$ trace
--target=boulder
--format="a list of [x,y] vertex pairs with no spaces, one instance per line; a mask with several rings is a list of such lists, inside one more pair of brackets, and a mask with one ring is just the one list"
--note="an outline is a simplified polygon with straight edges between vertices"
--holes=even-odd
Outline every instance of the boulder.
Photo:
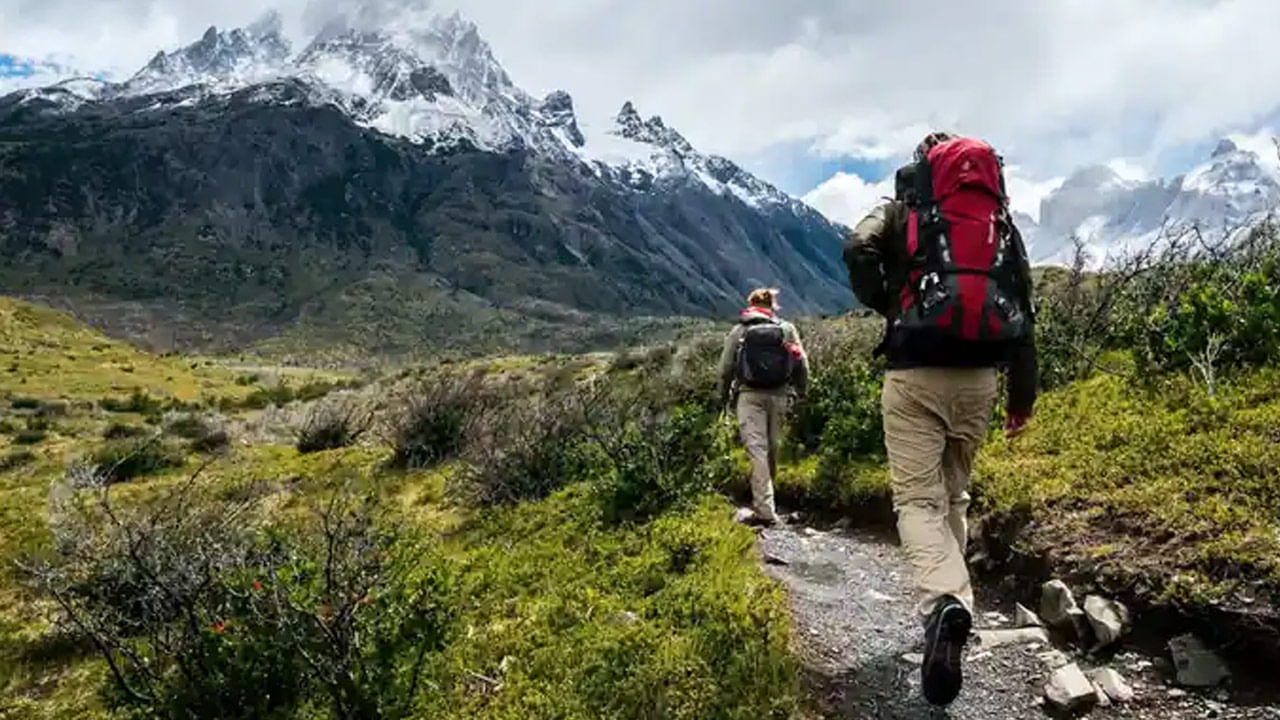
[[1019,603],[1015,605],[1015,613],[1014,622],[1016,627],[1024,628],[1027,627],[1044,627],[1044,623],[1036,613]]
[[1172,639],[1168,644],[1173,660],[1179,684],[1188,687],[1212,687],[1221,683],[1230,676],[1230,672],[1221,659],[1193,635],[1184,635]]
[[1098,642],[1095,649],[1100,649],[1112,645],[1120,639],[1129,623],[1129,612],[1123,604],[1095,595],[1086,596],[1083,610]]
[[1072,711],[1088,707],[1097,702],[1097,690],[1075,662],[1057,669],[1051,676],[1044,689],[1046,699],[1055,707],[1067,711]]
[[1051,626],[1057,628],[1062,628],[1071,626],[1073,622],[1073,616],[1081,612],[1069,587],[1060,580],[1053,580],[1043,584],[1040,605],[1040,617]]
[[1119,672],[1111,668],[1100,668],[1091,672],[1089,676],[1093,683],[1102,689],[1111,701],[1117,703],[1126,703],[1134,699],[1135,693]]

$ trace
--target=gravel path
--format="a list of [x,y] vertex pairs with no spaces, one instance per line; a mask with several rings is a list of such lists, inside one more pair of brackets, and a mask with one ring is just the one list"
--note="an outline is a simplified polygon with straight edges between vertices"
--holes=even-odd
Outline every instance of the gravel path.
[[[960,699],[946,711],[934,711],[920,698],[919,660],[908,655],[921,652],[923,631],[913,612],[909,570],[896,547],[882,537],[862,533],[824,532],[800,525],[760,531],[760,547],[767,572],[788,588],[797,629],[797,649],[804,664],[814,712],[825,718],[884,719],[952,718],[956,720],[1008,720],[1051,716],[1043,706],[1043,687],[1051,671],[1037,655],[1053,648],[1042,645],[1010,645],[987,649],[972,641],[966,651],[966,681]],[[1109,663],[1129,680],[1137,694],[1132,703],[1095,708],[1088,717],[1173,719],[1192,718],[1257,718],[1280,720],[1280,709],[1270,706],[1248,707],[1234,704],[1225,691],[1203,694],[1184,693],[1167,685],[1168,661],[1125,652]],[[979,614],[974,623],[978,628],[1009,627],[1007,619]],[[1088,660],[1072,657],[1088,670]]]

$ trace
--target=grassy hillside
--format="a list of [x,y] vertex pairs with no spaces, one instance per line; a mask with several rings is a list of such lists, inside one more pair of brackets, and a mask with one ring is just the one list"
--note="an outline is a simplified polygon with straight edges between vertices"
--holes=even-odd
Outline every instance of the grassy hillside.
[[[605,372],[641,372],[673,358],[662,351],[620,358],[509,358],[400,373],[361,391],[323,373],[281,379],[214,361],[152,356],[101,337],[54,312],[5,299],[4,336],[19,365],[0,390],[0,698],[0,718],[126,717],[133,711],[206,717],[263,716],[262,698],[275,698],[271,717],[327,717],[331,711],[325,673],[350,664],[378,679],[371,695],[348,687],[341,702],[376,697],[387,705],[368,717],[521,718],[679,717],[698,718],[791,717],[798,689],[783,595],[758,572],[752,532],[733,523],[731,506],[715,494],[682,491],[637,516],[611,458],[583,451],[536,490],[516,488],[520,503],[473,502],[474,466],[485,467],[484,443],[465,459],[403,464],[406,408],[421,407],[431,417],[463,396],[429,395],[442,375],[479,394],[506,393],[526,408],[535,397],[572,399],[574,383]],[[329,422],[348,404],[376,409],[378,427],[349,446],[302,454],[292,445],[295,431]],[[103,459],[156,458],[103,488],[77,488],[79,465]],[[371,585],[351,603],[314,582],[307,569],[327,553],[336,574]],[[90,638],[113,644],[116,662],[143,651],[160,673],[124,671],[122,685]],[[184,566],[216,556],[215,580],[196,591],[183,584]],[[344,655],[329,638],[348,617],[360,649]],[[176,605],[201,618],[189,636],[163,618]],[[255,602],[280,587],[290,614],[286,618]],[[536,453],[503,470],[538,474],[548,459]],[[296,645],[293,657],[327,658],[314,667],[294,666],[275,653]],[[94,624],[69,625],[56,596]],[[122,687],[145,688],[146,702],[128,698]],[[210,674],[178,672],[177,667],[209,667]],[[323,528],[346,528],[326,543]],[[44,428],[39,440],[23,435],[32,427]]]

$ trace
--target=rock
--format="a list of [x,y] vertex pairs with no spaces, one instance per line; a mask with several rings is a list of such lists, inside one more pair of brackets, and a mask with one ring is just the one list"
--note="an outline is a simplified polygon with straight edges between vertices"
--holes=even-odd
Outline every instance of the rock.
[[1015,605],[1015,613],[1014,622],[1015,626],[1020,628],[1031,627],[1044,627],[1044,623],[1037,614],[1019,603]]
[[1095,693],[1097,707],[1110,707],[1113,703],[1103,688],[1098,683],[1094,682],[1092,683]]
[[1059,650],[1053,649],[1038,654],[1037,657],[1041,662],[1045,664],[1050,671],[1056,670],[1071,663],[1069,656]]
[[1103,690],[1110,700],[1117,703],[1126,703],[1134,699],[1135,693],[1119,672],[1111,668],[1099,668],[1090,673],[1089,678]]
[[1176,699],[1186,698],[1189,694],[1185,691],[1177,688],[1173,688],[1168,691],[1167,695],[1171,698]]
[[1100,649],[1111,645],[1118,641],[1123,634],[1129,622],[1129,614],[1127,609],[1123,604],[1094,595],[1086,596],[1083,610],[1098,642],[1095,649]]
[[821,534],[819,531],[811,527],[803,527],[800,533],[806,537],[815,537]]
[[1041,628],[1022,628],[1016,629],[979,630],[975,633],[983,649],[989,649],[1013,644],[1048,643],[1049,639],[1045,630]]
[[1177,674],[1177,682],[1181,685],[1189,687],[1212,687],[1218,685],[1229,677],[1230,673],[1222,660],[1193,635],[1184,635],[1175,638],[1169,642],[1169,647]]
[[922,653],[904,653],[901,657],[904,662],[912,665],[919,666],[923,664],[924,658]]
[[852,522],[851,518],[845,517],[836,522],[833,527],[835,529],[844,531],[845,530],[849,530],[852,526]]
[[1060,709],[1070,711],[1090,706],[1097,701],[1097,692],[1093,685],[1076,664],[1072,663],[1058,669],[1051,676],[1044,690],[1045,697],[1054,706]]
[[738,507],[735,513],[735,522],[746,524],[754,521],[756,514],[751,508],[743,507]]
[[763,553],[762,558],[766,564],[778,566],[789,566],[790,564],[787,560],[771,554],[769,553]]
[[1053,580],[1042,585],[1042,590],[1040,606],[1040,617],[1052,627],[1067,627],[1072,625],[1073,614],[1080,612],[1070,588],[1060,580]]
[[985,612],[983,616],[985,620],[993,625],[1001,625],[1008,624],[1009,620],[1004,614],[996,611]]

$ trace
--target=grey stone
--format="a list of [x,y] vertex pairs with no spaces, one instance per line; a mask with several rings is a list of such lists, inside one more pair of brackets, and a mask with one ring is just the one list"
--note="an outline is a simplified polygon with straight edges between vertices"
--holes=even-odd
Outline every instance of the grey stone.
[[1096,698],[1096,705],[1099,707],[1109,707],[1112,705],[1112,701],[1103,688],[1096,682],[1092,682]]
[[1095,595],[1086,596],[1083,610],[1098,642],[1096,648],[1100,649],[1112,645],[1122,637],[1129,622],[1129,612],[1123,604]]
[[1046,583],[1042,587],[1040,606],[1040,617],[1052,627],[1067,627],[1072,625],[1072,615],[1080,612],[1070,588],[1060,580],[1053,580]]
[[1009,620],[1004,614],[996,611],[991,611],[983,614],[984,619],[989,623],[993,625],[1003,625],[1008,624]]
[[1045,664],[1050,671],[1056,670],[1066,665],[1070,664],[1071,660],[1066,654],[1055,649],[1038,653],[1037,657],[1041,662]]
[[982,647],[988,649],[1015,644],[1048,643],[1049,639],[1045,630],[1041,628],[1021,628],[1019,629],[1001,629],[979,630],[975,633]]
[[1097,700],[1097,690],[1076,664],[1072,663],[1058,669],[1051,676],[1044,689],[1045,698],[1056,708],[1070,711],[1092,706]]
[[789,566],[790,564],[787,560],[769,553],[763,553],[762,557],[764,562],[767,564],[777,566]]
[[1118,703],[1126,703],[1134,699],[1135,693],[1119,672],[1111,668],[1100,668],[1091,672],[1089,676],[1092,681],[1104,691],[1111,701]]
[[1018,627],[1044,627],[1044,623],[1036,613],[1019,603],[1015,605],[1015,611],[1014,624]]
[[1183,635],[1169,641],[1169,647],[1177,674],[1177,682],[1181,685],[1189,687],[1214,687],[1230,677],[1230,672],[1222,660],[1193,635]]
[[751,508],[743,507],[738,507],[735,513],[735,521],[739,523],[748,523],[755,519],[755,513]]
[[908,664],[919,666],[923,664],[923,654],[919,653],[906,653],[901,656],[902,660]]

